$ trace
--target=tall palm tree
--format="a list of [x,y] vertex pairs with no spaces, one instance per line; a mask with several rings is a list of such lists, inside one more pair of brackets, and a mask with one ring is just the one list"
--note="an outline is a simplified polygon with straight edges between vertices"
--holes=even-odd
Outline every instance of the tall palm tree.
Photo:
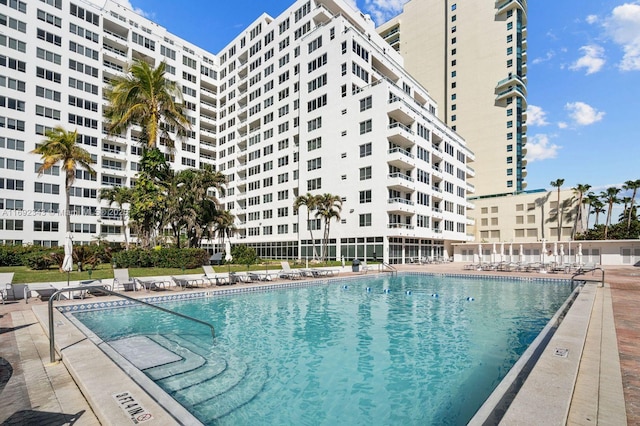
[[313,236],[313,227],[310,222],[310,214],[318,208],[319,197],[308,193],[305,195],[301,195],[296,198],[293,205],[294,211],[298,212],[301,206],[305,206],[307,211],[307,228],[309,231],[312,242],[312,247],[313,259],[317,259],[317,255],[315,245],[315,240]]
[[115,204],[119,210],[122,224],[122,231],[125,243],[125,249],[129,250],[129,244],[126,229],[127,228],[126,219],[127,215],[125,214],[124,205],[131,203],[133,194],[132,188],[126,187],[114,187],[101,188],[99,195],[100,199],[108,201],[108,206],[110,207]]
[[75,175],[78,167],[85,169],[92,175],[96,174],[95,170],[90,166],[94,163],[89,152],[77,144],[78,135],[76,131],[72,132],[68,132],[63,128],[59,126],[54,129],[47,132],[46,137],[42,144],[38,145],[31,153],[41,155],[43,163],[38,170],[39,176],[57,164],[61,162],[61,168],[65,175],[65,204],[66,232],[71,232],[71,225],[69,208],[70,204],[70,189],[75,181]]
[[597,199],[593,201],[592,206],[593,210],[592,213],[596,215],[595,221],[595,225],[599,225],[599,215],[602,213],[606,212],[606,209],[604,209],[605,204],[598,198]]
[[234,224],[235,220],[235,216],[231,212],[227,210],[220,210],[216,216],[215,221],[215,230],[219,238],[221,239],[224,248],[225,242],[225,237],[230,238],[237,230]]
[[586,230],[589,230],[589,218],[592,213],[592,208],[593,208],[595,204],[599,199],[597,195],[592,192],[588,192],[583,199],[583,204],[589,205],[588,206],[587,211],[587,215]]
[[631,214],[634,210],[634,205],[637,191],[640,187],[640,179],[636,180],[632,180],[626,181],[624,185],[623,184],[623,189],[628,190],[633,190],[630,203],[629,214],[627,217],[627,232],[629,232],[631,224]]
[[146,139],[146,146],[152,148],[156,146],[159,137],[167,138],[169,131],[174,132],[180,137],[184,136],[190,127],[190,123],[184,114],[181,91],[176,83],[165,78],[166,62],[161,62],[155,70],[147,62],[135,60],[127,69],[126,75],[115,77],[105,91],[108,103],[104,114],[108,121],[108,131],[112,134],[120,134],[132,125],[138,125],[142,127]]
[[583,202],[585,194],[592,186],[588,184],[578,184],[572,188],[573,192],[578,196],[577,205],[577,211],[571,238],[575,240],[575,236],[578,231],[578,225],[580,228],[580,232],[584,231],[582,227],[583,223],[583,209],[584,211]]
[[562,212],[560,202],[560,195],[561,187],[564,183],[564,179],[557,179],[554,181],[550,182],[551,186],[557,188],[557,225],[558,241],[562,240],[561,239],[561,230],[562,216]]
[[326,193],[318,196],[318,202],[316,216],[324,220],[324,232],[323,241],[322,260],[326,260],[328,256],[328,246],[330,230],[330,223],[332,219],[340,220],[340,214],[342,210],[342,200],[340,196]]
[[608,228],[610,224],[612,215],[613,205],[620,201],[617,196],[621,189],[616,187],[610,187],[605,191],[601,192],[601,197],[606,204],[608,205],[606,223],[605,222],[604,238],[606,241],[608,234]]

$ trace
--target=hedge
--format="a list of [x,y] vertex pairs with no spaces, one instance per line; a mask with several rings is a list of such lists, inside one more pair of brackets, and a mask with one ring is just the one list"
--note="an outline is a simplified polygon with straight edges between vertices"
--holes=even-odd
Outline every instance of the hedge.
[[193,269],[198,268],[207,263],[209,256],[208,252],[204,249],[186,248],[181,249],[175,248],[145,249],[135,248],[127,251],[123,251],[113,254],[112,259],[113,264],[118,268],[148,267],[169,268],[178,268]]

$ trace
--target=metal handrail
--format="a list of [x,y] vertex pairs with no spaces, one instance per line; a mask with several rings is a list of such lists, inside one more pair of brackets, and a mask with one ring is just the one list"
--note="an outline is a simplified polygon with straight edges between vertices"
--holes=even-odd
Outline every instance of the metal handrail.
[[206,322],[153,304],[112,291],[103,287],[95,286],[82,286],[78,287],[69,287],[56,291],[49,299],[48,304],[49,326],[50,350],[50,362],[55,363],[55,340],[53,322],[53,302],[56,296],[64,292],[88,290],[102,292],[110,295],[119,297],[160,310],[167,313],[202,324],[210,328],[212,337],[215,338],[215,331],[213,325]]
[[387,270],[390,272],[391,272],[392,276],[397,275],[397,269],[389,264],[385,262],[382,262],[381,265],[384,269],[383,268],[383,272]]
[[[573,282],[576,281],[582,281],[583,283],[588,282],[600,282],[602,287],[604,287],[605,279],[605,270],[599,267],[589,269],[585,270],[579,270],[575,273],[574,273],[571,278],[572,286],[572,290],[574,287]],[[582,279],[578,280],[574,279],[578,276],[583,275],[590,272],[592,273],[597,270],[598,270],[602,272],[602,276],[600,280],[596,280]]]

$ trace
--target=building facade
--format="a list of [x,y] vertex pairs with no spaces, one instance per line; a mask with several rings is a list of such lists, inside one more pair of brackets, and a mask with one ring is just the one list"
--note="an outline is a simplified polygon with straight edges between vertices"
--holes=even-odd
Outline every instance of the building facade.
[[472,1],[462,2],[455,0],[411,0],[404,5],[403,13],[378,28],[379,32],[392,47],[403,55],[405,69],[423,85],[438,104],[440,118],[454,130],[467,140],[469,148],[475,153],[476,159],[474,166],[476,173],[471,181],[475,187],[475,196],[521,192],[526,189],[526,75],[527,65],[526,44],[527,0]]
[[276,18],[263,14],[216,55],[169,33],[166,29],[109,0],[101,7],[80,1],[56,0],[29,1],[0,0],[3,48],[0,57],[0,129],[2,242],[56,246],[64,240],[64,178],[57,167],[39,178],[39,156],[30,153],[52,127],[59,126],[79,132],[79,140],[95,159],[96,178],[79,169],[71,193],[72,229],[76,243],[88,243],[99,237],[122,242],[120,216],[97,197],[101,187],[132,185],[139,167],[141,129],[134,127],[119,136],[108,135],[102,117],[105,85],[135,59],[155,65],[167,62],[167,77],[179,83],[193,131],[172,150],[159,143],[173,169],[197,168],[209,163],[229,178],[225,194],[217,194],[224,208],[235,214],[238,231],[231,241],[256,247],[259,257],[292,258],[311,257],[311,232],[318,241],[323,225],[312,217],[308,227],[304,207],[296,213],[292,206],[297,195],[330,193],[342,197],[341,219],[331,224],[329,248],[330,258],[379,258],[396,264],[411,258],[443,255],[452,242],[468,241],[468,196],[474,189],[467,181],[475,172],[466,164],[475,158],[463,139],[437,118],[437,102],[402,68],[403,58],[378,35],[371,20],[342,1],[297,1]]

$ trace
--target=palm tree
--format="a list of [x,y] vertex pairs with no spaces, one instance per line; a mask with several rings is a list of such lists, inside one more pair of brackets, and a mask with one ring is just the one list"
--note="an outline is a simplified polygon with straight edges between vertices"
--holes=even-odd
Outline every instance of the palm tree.
[[326,260],[328,256],[328,246],[330,230],[330,223],[332,219],[340,220],[340,215],[342,208],[342,201],[340,196],[326,193],[318,196],[318,202],[316,216],[324,220],[324,232],[323,241],[322,260]]
[[592,205],[593,209],[592,213],[595,213],[596,217],[595,221],[595,225],[599,225],[599,216],[600,214],[605,212],[606,211],[604,208],[604,204],[598,197],[597,199],[593,201]]
[[61,162],[61,168],[65,175],[65,202],[66,232],[71,232],[70,211],[69,213],[70,199],[70,189],[75,181],[75,175],[78,167],[85,169],[92,175],[96,174],[94,169],[89,165],[94,164],[90,154],[77,143],[78,136],[77,131],[69,132],[59,126],[54,129],[47,132],[45,140],[34,149],[31,153],[41,155],[43,163],[38,170],[39,176],[57,164]]
[[626,181],[624,185],[623,184],[623,189],[628,190],[633,190],[630,203],[629,214],[627,217],[627,232],[629,232],[631,224],[631,214],[634,210],[634,205],[637,191],[640,187],[640,179],[636,180],[632,180]]
[[110,207],[115,203],[120,212],[120,216],[122,224],[122,231],[125,243],[125,249],[128,250],[129,246],[126,228],[127,227],[126,220],[127,215],[125,214],[124,207],[125,204],[131,203],[133,192],[132,188],[126,187],[113,187],[101,188],[99,198],[108,201],[108,206]]
[[162,62],[154,70],[147,62],[135,60],[127,69],[126,75],[114,78],[105,92],[109,103],[104,114],[108,121],[108,130],[110,134],[120,134],[132,125],[138,125],[142,127],[143,133],[147,139],[146,145],[149,149],[155,147],[159,137],[168,138],[168,131],[175,132],[179,137],[184,136],[190,127],[190,123],[184,114],[181,91],[176,83],[165,78],[166,63]]
[[590,192],[586,194],[586,195],[583,199],[583,204],[587,204],[588,206],[587,213],[587,217],[586,230],[589,230],[589,216],[593,213],[592,211],[592,207],[594,207],[595,203],[599,200],[597,195],[592,192]]
[[308,193],[305,195],[301,195],[295,198],[293,207],[295,212],[298,212],[301,206],[306,206],[307,212],[307,229],[309,230],[312,243],[313,260],[317,258],[315,244],[315,240],[313,236],[313,227],[310,222],[310,214],[318,208],[319,197]]
[[616,187],[610,187],[606,189],[608,190],[602,192],[601,196],[604,201],[608,205],[606,223],[605,222],[604,238],[606,241],[608,234],[608,228],[610,224],[611,220],[612,212],[614,204],[620,201],[617,196],[621,189]]
[[578,229],[579,224],[581,233],[583,231],[582,227],[583,221],[583,202],[585,194],[592,186],[588,184],[578,184],[571,190],[578,196],[577,207],[577,212],[572,233],[572,239],[574,239]]
[[562,213],[560,203],[560,195],[561,187],[564,183],[564,179],[557,179],[554,181],[550,182],[551,186],[557,188],[557,225],[558,241],[562,240],[561,239],[561,233]]
[[225,244],[225,237],[230,238],[237,230],[234,224],[235,220],[235,216],[231,212],[227,210],[220,210],[216,216],[215,221],[215,231],[222,242],[223,248]]

